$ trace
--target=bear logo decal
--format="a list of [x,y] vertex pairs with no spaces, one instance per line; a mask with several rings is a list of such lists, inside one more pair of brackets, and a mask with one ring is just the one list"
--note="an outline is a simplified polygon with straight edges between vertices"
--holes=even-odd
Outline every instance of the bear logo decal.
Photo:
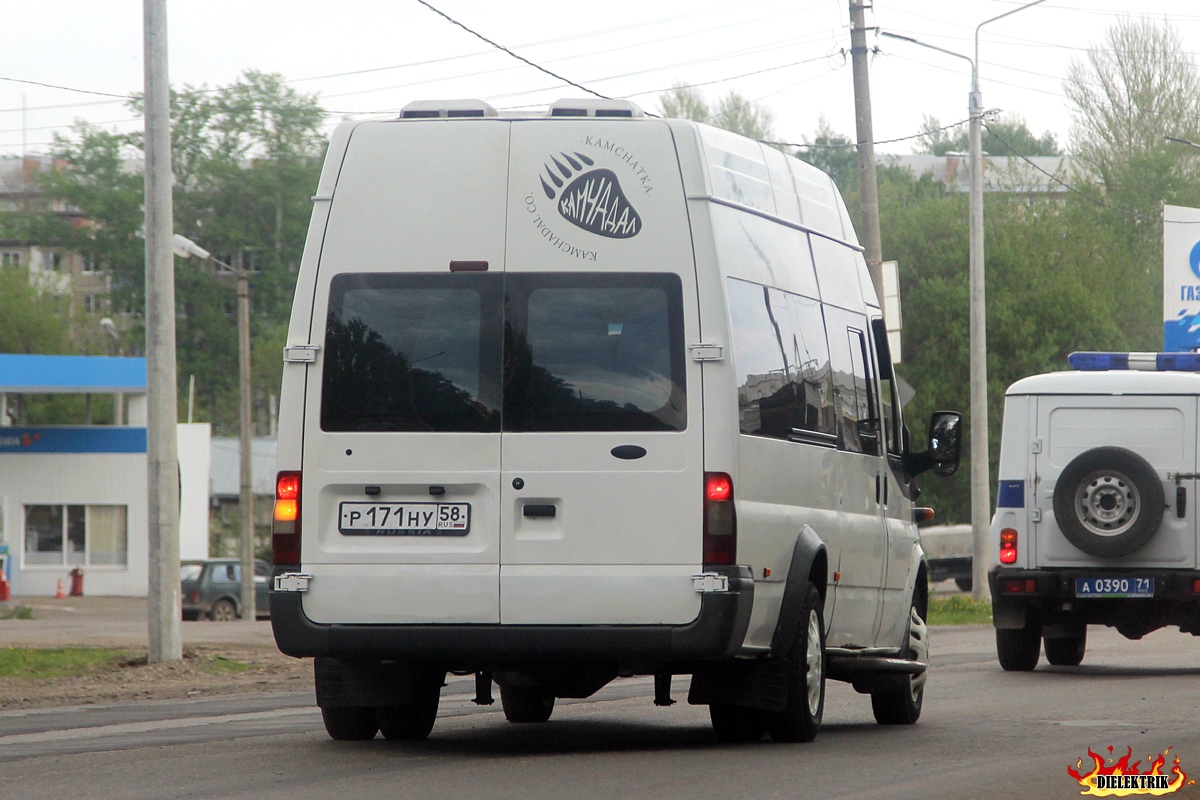
[[624,239],[637,235],[641,229],[641,219],[622,190],[616,174],[607,168],[595,168],[595,162],[589,157],[576,151],[573,155],[560,152],[559,157],[551,156],[541,183],[548,199],[557,200],[557,208],[562,217],[583,230],[610,238]]

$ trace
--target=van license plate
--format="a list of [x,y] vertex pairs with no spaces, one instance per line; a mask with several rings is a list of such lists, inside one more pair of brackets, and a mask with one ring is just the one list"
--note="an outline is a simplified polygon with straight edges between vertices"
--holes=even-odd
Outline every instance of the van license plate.
[[470,503],[435,503],[427,502],[391,503],[341,502],[339,509],[339,531],[345,535],[402,536],[460,536],[469,533],[471,508]]
[[1075,593],[1077,598],[1095,597],[1100,598],[1149,598],[1154,596],[1155,582],[1154,577],[1090,577],[1075,579]]

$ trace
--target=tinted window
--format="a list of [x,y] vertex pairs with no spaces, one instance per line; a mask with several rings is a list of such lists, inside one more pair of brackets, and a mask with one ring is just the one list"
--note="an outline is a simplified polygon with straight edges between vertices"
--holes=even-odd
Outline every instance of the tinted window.
[[333,278],[326,334],[321,416],[323,431],[499,431],[500,326],[498,322],[500,275],[434,275],[344,274]]
[[338,274],[331,283],[322,380],[321,426],[325,431],[386,431],[491,432],[504,431],[613,431],[680,430],[687,424],[681,281],[670,274],[380,274]]
[[734,338],[734,358],[738,376],[739,421],[741,433],[787,439],[797,434],[811,433],[832,436],[836,433],[836,419],[830,399],[830,365],[820,304],[812,299],[731,278],[728,283],[729,302]]
[[833,397],[839,425],[838,430],[839,446],[849,451],[878,454],[876,414],[868,368],[869,360],[866,340],[863,331],[866,319],[835,309],[827,308],[833,377]]
[[686,425],[681,284],[675,275],[585,274],[556,275],[520,274],[507,276],[505,295],[507,304],[505,370],[504,430],[509,431],[605,431],[682,430]]

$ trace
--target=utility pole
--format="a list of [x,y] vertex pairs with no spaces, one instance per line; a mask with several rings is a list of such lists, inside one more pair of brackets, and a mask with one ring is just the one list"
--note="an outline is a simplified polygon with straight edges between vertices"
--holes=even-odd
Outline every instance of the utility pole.
[[857,146],[862,232],[865,258],[877,298],[881,304],[884,294],[882,267],[882,254],[872,116],[864,12],[867,7],[866,0],[850,0],[852,70],[855,104]]
[[166,6],[166,0],[144,0],[145,201],[147,413],[148,525],[149,549],[148,580],[148,662],[182,660],[180,572],[175,313],[172,184]]
[[239,249],[234,252],[233,261],[237,284],[237,311],[239,366],[240,412],[240,498],[239,502],[241,522],[241,587],[243,604],[242,619],[253,623],[256,617],[256,606],[253,491],[252,478],[252,438],[251,421],[252,413],[250,347],[250,319],[248,271],[243,267],[243,252]]

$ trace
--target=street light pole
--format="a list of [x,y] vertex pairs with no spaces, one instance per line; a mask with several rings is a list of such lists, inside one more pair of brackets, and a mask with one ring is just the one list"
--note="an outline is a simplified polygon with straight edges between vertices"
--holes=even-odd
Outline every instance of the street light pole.
[[250,299],[248,271],[243,268],[242,254],[239,249],[234,256],[237,285],[237,315],[239,362],[239,395],[240,405],[239,442],[239,466],[241,537],[241,561],[242,565],[241,586],[243,602],[243,619],[252,622],[256,619],[253,486],[252,481],[252,439],[251,420],[252,414],[250,348]]
[[971,87],[969,97],[969,166],[970,176],[969,201],[969,347],[971,482],[971,516],[973,549],[972,570],[973,597],[982,600],[990,599],[990,589],[987,582],[989,529],[991,518],[986,336],[982,127],[984,112],[979,81],[979,32],[983,26],[1046,1],[1036,0],[984,21],[975,28],[975,59],[953,51],[893,33],[881,32],[884,36],[905,41],[966,60],[971,66]]
[[985,266],[984,247],[982,126],[984,110],[979,82],[979,33],[984,26],[1046,1],[1034,0],[1016,8],[981,22],[976,28],[969,115],[970,159],[970,312],[971,472],[972,521],[973,537],[973,598],[983,600],[991,599],[987,576],[990,559],[982,556],[987,553],[991,517],[986,332]]
[[145,274],[147,385],[148,583],[147,587],[149,663],[182,659],[178,465],[174,264],[170,251],[173,221],[166,6],[166,0],[144,0],[145,162]]
[[241,526],[240,547],[242,607],[242,619],[253,622],[256,616],[254,532],[254,498],[252,480],[252,422],[249,271],[243,268],[242,252],[235,252],[232,266],[212,256],[210,252],[181,234],[174,234],[173,247],[176,254],[184,258],[195,257],[231,271],[236,277],[239,378],[239,514]]

